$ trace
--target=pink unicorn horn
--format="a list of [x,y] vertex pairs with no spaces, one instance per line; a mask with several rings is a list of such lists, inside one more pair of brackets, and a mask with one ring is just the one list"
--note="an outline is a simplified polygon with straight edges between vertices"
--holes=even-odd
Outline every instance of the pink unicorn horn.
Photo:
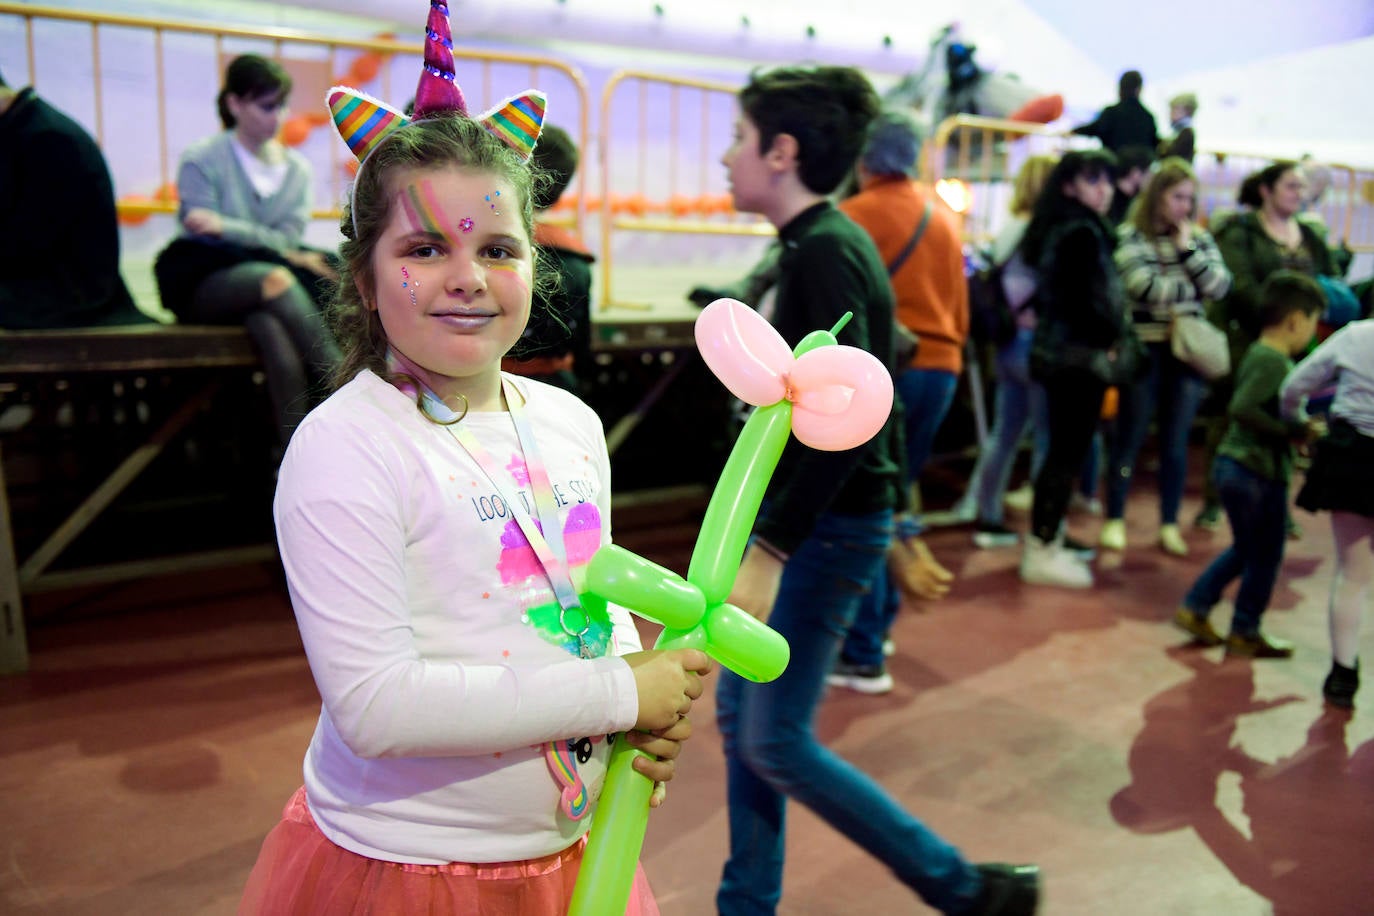
[[452,52],[453,45],[450,27],[449,10],[445,0],[431,0],[426,32],[423,69],[417,89],[413,117],[417,120],[441,113],[468,114],[464,97],[457,83]]

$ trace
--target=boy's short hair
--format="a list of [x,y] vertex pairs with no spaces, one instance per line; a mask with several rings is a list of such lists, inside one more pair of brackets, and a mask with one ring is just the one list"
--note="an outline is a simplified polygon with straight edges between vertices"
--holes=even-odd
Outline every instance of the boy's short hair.
[[545,123],[531,159],[537,176],[542,173],[545,180],[536,180],[532,203],[536,210],[543,210],[553,206],[558,202],[573,178],[580,161],[579,150],[569,134],[561,128]]
[[870,124],[880,111],[880,99],[865,75],[852,67],[786,67],[752,74],[746,86],[739,93],[740,108],[759,131],[759,153],[766,154],[779,134],[792,135],[798,146],[798,177],[806,188],[816,194],[832,194],[854,167]]
[[1319,284],[1310,276],[1293,270],[1280,270],[1271,274],[1264,282],[1260,292],[1260,302],[1258,313],[1261,328],[1269,328],[1279,325],[1295,312],[1301,312],[1306,315],[1320,314],[1326,309],[1326,298]]

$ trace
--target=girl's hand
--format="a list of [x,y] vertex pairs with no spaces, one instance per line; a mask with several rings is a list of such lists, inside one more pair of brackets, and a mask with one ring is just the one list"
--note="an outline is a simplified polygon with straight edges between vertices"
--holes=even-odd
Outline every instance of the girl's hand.
[[636,652],[623,656],[634,674],[639,701],[639,713],[635,728],[645,731],[666,729],[676,724],[690,712],[692,702],[701,696],[703,688],[700,677],[712,671],[712,662],[704,652],[696,649],[672,649]]
[[650,800],[650,807],[655,808],[661,805],[666,796],[665,783],[674,777],[677,757],[681,754],[681,744],[691,736],[692,726],[689,719],[684,717],[669,727],[652,732],[634,731],[626,733],[627,744],[652,756],[648,757],[636,756],[633,764],[634,770],[655,781],[655,788]]
[[219,214],[212,210],[204,208],[194,208],[188,211],[182,222],[187,231],[197,235],[220,236],[223,231],[223,222]]

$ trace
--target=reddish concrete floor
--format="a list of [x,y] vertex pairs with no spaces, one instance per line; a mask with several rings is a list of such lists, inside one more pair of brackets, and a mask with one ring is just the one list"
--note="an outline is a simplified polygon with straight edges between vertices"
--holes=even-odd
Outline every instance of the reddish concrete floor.
[[[1047,914],[1354,914],[1374,911],[1374,684],[1366,687],[1354,716],[1323,711],[1318,686],[1329,664],[1324,607],[1332,567],[1325,519],[1298,514],[1308,535],[1291,546],[1267,626],[1299,644],[1292,661],[1223,661],[1220,651],[1188,648],[1166,622],[1181,593],[1228,536],[1191,532],[1192,557],[1174,560],[1153,549],[1139,524],[1126,555],[1098,561],[1100,584],[1087,594],[1021,586],[1014,574],[1016,550],[975,552],[964,529],[934,531],[931,546],[960,577],[952,596],[932,608],[906,610],[896,624],[895,692],[882,698],[833,691],[818,724],[826,742],[878,778],[900,800],[975,860],[1037,861],[1045,870]],[[300,781],[300,762],[319,704],[285,598],[271,569],[249,569],[33,599],[32,672],[0,679],[0,912],[70,914],[230,914],[261,840]],[[709,692],[694,715],[700,726],[664,809],[652,816],[644,860],[665,915],[709,913],[726,843],[722,763]],[[928,911],[866,856],[803,809],[793,807],[783,914],[916,913]],[[626,545],[682,570],[692,535],[681,526],[621,532]],[[1373,622],[1363,640],[1365,658],[1374,658]],[[1076,532],[1091,537],[1097,520],[1078,519]],[[1153,508],[1139,503],[1131,513],[1152,519]]]

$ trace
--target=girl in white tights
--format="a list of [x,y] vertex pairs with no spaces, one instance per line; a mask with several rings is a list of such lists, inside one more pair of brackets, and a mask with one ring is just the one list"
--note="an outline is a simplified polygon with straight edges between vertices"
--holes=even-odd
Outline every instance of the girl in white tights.
[[1304,402],[1329,396],[1332,381],[1336,390],[1330,406],[1330,434],[1318,442],[1313,461],[1296,503],[1309,511],[1330,511],[1336,554],[1336,570],[1332,580],[1329,603],[1333,664],[1323,686],[1324,697],[1334,706],[1351,709],[1359,683],[1358,641],[1361,618],[1370,600],[1371,582],[1374,578],[1374,489],[1368,485],[1368,470],[1374,460],[1374,321],[1364,320],[1345,325],[1291,371],[1281,390],[1281,407],[1286,416],[1302,416],[1306,410]]

